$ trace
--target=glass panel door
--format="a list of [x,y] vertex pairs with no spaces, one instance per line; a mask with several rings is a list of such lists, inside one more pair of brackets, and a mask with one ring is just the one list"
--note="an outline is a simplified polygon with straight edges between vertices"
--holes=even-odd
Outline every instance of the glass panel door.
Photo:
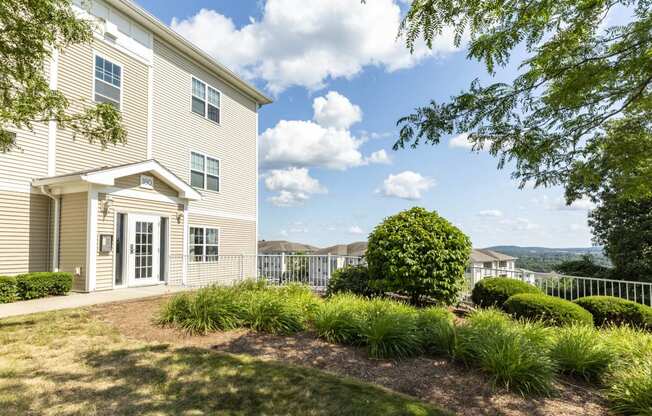
[[135,279],[147,279],[153,277],[153,235],[154,223],[149,221],[136,221],[135,224],[136,228],[135,243]]
[[136,286],[148,284],[154,284],[159,282],[160,266],[160,234],[161,218],[157,216],[153,216],[136,214],[128,214],[129,222],[128,264],[127,269],[129,274],[128,283],[129,286]]

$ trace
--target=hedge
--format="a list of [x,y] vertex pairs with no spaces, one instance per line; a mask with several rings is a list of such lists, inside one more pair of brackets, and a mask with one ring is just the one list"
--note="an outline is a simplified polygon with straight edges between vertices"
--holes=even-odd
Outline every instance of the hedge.
[[64,295],[69,292],[72,286],[72,276],[70,273],[54,272],[37,272],[24,274],[13,277],[8,277],[0,276],[0,303],[6,303],[18,300],[28,300],[47,296]]
[[515,294],[526,293],[542,294],[541,290],[530,284],[520,280],[503,277],[492,277],[485,278],[476,284],[472,291],[472,301],[477,305],[483,307],[502,307],[506,300]]
[[370,286],[370,275],[367,266],[363,265],[349,266],[335,271],[328,283],[326,294],[328,296],[332,296],[338,293],[345,293],[347,292],[366,297],[373,297],[383,294],[381,291]]
[[596,325],[600,326],[612,323],[618,325],[628,325],[640,328],[652,329],[652,308],[635,302],[620,298],[611,296],[589,296],[577,299],[574,302],[588,311],[592,314]]
[[0,303],[8,303],[13,302],[17,299],[17,295],[16,280],[14,277],[4,276],[0,276]]
[[573,302],[542,294],[523,293],[512,296],[504,303],[503,307],[508,313],[517,318],[521,318],[546,321],[547,323],[555,325],[562,325],[574,323],[593,324],[593,318],[590,312],[589,312]]

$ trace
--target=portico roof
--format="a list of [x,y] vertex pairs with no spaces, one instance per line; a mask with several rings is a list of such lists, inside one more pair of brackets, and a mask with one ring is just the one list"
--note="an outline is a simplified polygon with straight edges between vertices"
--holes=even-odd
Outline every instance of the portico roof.
[[202,200],[202,195],[192,187],[157,161],[153,159],[148,160],[115,166],[106,166],[54,176],[34,179],[31,184],[36,187],[47,186],[57,186],[77,182],[107,186],[112,186],[116,183],[114,179],[147,172],[152,172],[167,184],[178,192],[180,197],[190,200]]

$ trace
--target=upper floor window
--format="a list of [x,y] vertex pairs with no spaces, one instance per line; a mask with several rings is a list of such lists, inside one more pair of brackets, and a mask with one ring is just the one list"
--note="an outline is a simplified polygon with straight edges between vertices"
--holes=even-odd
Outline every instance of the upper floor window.
[[192,101],[191,105],[192,111],[208,119],[217,123],[220,123],[220,107],[221,93],[216,89],[193,77],[192,80]]
[[121,91],[122,67],[96,54],[95,59],[94,94],[94,100],[99,103],[108,103],[113,105],[120,110],[121,102]]
[[193,152],[191,154],[191,186],[198,188],[214,191],[220,191],[220,160],[201,154]]
[[499,263],[499,267],[502,268],[507,268],[507,261],[500,261]]

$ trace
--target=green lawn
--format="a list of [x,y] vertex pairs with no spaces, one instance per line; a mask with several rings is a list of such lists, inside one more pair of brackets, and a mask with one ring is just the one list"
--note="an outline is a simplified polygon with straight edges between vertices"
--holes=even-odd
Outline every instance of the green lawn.
[[199,348],[186,348],[128,340],[106,325],[91,318],[87,312],[76,310],[50,313],[0,320],[0,408],[3,414],[72,415],[382,415],[441,415],[446,414],[413,398],[397,394],[377,387],[310,369],[259,361],[248,356],[219,353]]

